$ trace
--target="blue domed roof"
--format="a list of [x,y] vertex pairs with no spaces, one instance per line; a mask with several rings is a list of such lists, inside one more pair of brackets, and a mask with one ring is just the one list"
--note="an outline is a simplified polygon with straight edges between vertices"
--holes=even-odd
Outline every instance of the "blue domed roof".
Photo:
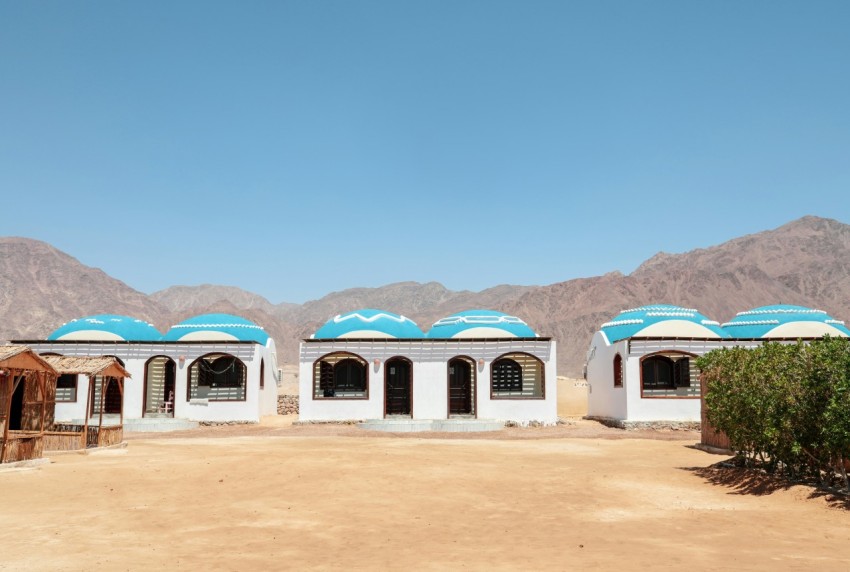
[[166,341],[252,341],[265,345],[269,337],[262,327],[242,317],[221,313],[213,313],[196,316],[183,321],[173,326],[162,339]]
[[64,324],[49,335],[47,339],[51,341],[83,340],[88,341],[157,341],[163,336],[155,327],[146,321],[123,315],[101,314],[76,319]]
[[501,312],[490,310],[470,310],[457,313],[437,321],[428,332],[427,337],[437,339],[462,338],[506,338],[517,337],[526,338],[537,337],[536,333],[521,319]]
[[316,339],[359,338],[393,338],[404,339],[425,337],[423,333],[413,321],[408,318],[389,312],[373,309],[363,309],[352,312],[337,315],[321,327],[312,337]]
[[780,304],[761,307],[738,313],[735,318],[723,324],[723,328],[734,338],[808,338],[821,337],[827,334],[834,336],[850,337],[850,332],[843,322],[832,318],[826,312],[801,306],[787,305]]
[[656,304],[625,310],[610,321],[603,324],[600,328],[610,343],[633,337],[668,337],[691,338],[728,338],[729,336],[720,326],[718,322],[711,320],[696,310],[665,304]]

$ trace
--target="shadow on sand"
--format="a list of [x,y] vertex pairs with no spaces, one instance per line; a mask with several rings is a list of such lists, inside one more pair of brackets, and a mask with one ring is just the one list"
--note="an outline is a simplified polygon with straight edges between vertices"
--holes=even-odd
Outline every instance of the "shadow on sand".
[[792,481],[780,475],[771,475],[761,469],[740,467],[735,465],[731,459],[705,467],[680,467],[680,469],[690,472],[702,478],[712,485],[719,486],[730,489],[729,494],[764,496],[782,490],[788,490],[796,486],[804,487],[809,489],[808,498],[814,499],[823,498],[831,508],[850,510],[850,496],[836,489],[816,487],[814,483],[806,482]]

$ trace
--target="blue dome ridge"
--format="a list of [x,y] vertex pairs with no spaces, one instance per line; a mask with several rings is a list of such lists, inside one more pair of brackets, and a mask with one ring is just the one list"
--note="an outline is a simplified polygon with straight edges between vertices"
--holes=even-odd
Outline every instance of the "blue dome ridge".
[[46,338],[50,341],[73,340],[145,341],[159,341],[163,335],[153,325],[143,320],[124,315],[110,314],[98,314],[72,320],[64,324],[55,330]]
[[697,310],[668,304],[651,304],[625,310],[609,321],[601,325],[600,329],[610,343],[633,337],[681,337],[704,338],[726,338],[730,337],[717,321],[711,320]]
[[835,336],[845,336],[850,337],[850,330],[846,326],[844,322],[833,318],[824,311],[795,305],[781,304],[764,306],[740,312],[731,320],[721,325],[734,338],[789,338],[820,337],[827,334]]
[[428,338],[436,339],[467,338],[479,337],[484,338],[503,338],[507,337],[530,338],[538,337],[536,333],[526,322],[519,318],[499,311],[484,309],[473,309],[456,313],[435,322],[427,334]]
[[378,309],[361,309],[354,311],[337,315],[329,320],[310,337],[317,339],[355,338],[384,338],[413,339],[425,337],[423,333],[414,321],[404,316]]
[[262,327],[253,322],[242,317],[224,313],[210,313],[192,317],[172,326],[162,339],[166,341],[224,341],[230,340],[256,342],[264,345],[269,341],[269,336]]

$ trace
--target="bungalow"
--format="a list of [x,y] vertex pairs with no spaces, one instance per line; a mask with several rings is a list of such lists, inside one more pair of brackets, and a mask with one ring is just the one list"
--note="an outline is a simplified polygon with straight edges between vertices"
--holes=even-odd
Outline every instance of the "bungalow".
[[[164,335],[144,321],[121,315],[98,315],[72,320],[51,333],[46,340],[22,341],[41,354],[64,356],[113,356],[132,377],[125,382],[123,400],[125,430],[149,430],[180,426],[178,420],[198,422],[259,421],[260,416],[276,414],[278,370],[274,340],[259,326],[243,318],[227,314],[205,314],[188,319],[172,326]],[[57,387],[56,416],[58,421],[77,422],[96,414],[97,399],[89,401],[89,380],[86,376],[68,375],[61,378]],[[105,407],[110,407],[108,398]]]
[[437,321],[426,335],[410,318],[381,310],[365,309],[335,316],[300,344],[299,388],[300,398],[300,420],[305,421],[375,420],[420,420],[439,425],[439,421],[485,419],[502,427],[507,420],[524,424],[532,422],[556,424],[556,344],[551,338],[539,337],[522,319],[490,310],[473,310],[457,313]]
[[824,312],[800,306],[782,305],[767,306],[741,312],[732,320],[721,325],[693,309],[657,304],[626,310],[602,325],[592,338],[586,360],[586,376],[588,383],[588,416],[619,426],[626,426],[645,423],[699,423],[701,419],[701,387],[694,359],[714,349],[735,346],[754,347],[770,340],[788,343],[820,337],[824,335],[850,336],[850,332],[843,323],[832,318]]

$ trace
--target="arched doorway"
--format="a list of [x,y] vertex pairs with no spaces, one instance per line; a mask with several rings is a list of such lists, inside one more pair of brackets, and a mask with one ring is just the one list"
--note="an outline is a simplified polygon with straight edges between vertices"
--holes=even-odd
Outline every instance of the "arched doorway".
[[475,366],[472,358],[458,357],[448,361],[448,376],[449,416],[458,415],[474,415],[475,378]]
[[147,361],[145,365],[144,417],[174,417],[174,406],[176,365],[173,359],[166,356],[155,356]]
[[412,366],[410,361],[404,358],[393,358],[385,361],[385,415],[411,415],[412,411]]

